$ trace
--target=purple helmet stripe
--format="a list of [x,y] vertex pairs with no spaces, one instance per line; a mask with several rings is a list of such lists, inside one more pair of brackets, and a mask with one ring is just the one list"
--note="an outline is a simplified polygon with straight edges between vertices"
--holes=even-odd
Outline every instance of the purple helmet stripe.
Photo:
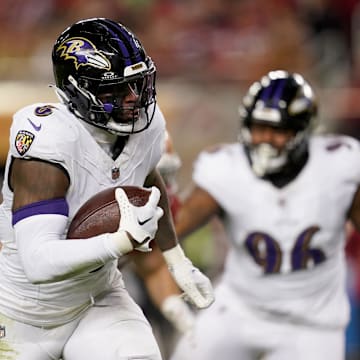
[[265,101],[267,101],[270,97],[273,90],[274,84],[274,82],[271,82],[269,86],[264,89],[259,99]]
[[260,99],[266,102],[270,100],[271,100],[270,104],[267,105],[278,109],[278,105],[281,97],[283,93],[284,89],[287,79],[283,78],[285,79],[279,79],[273,80],[269,83],[271,84],[265,88],[262,93],[260,97]]
[[127,38],[128,42],[130,45],[133,51],[136,56],[136,60],[139,62],[143,60],[142,59],[140,55],[138,47],[135,44],[133,35],[131,34],[123,27],[116,23],[116,27],[118,27],[123,35]]
[[[142,61],[140,54],[138,49],[134,43],[133,35],[132,35],[123,27],[117,23],[115,22],[111,22],[107,20],[104,20],[104,23],[108,25],[116,27],[124,37],[126,41],[131,47],[133,51],[133,55],[135,55],[138,62]],[[127,66],[132,64],[129,51],[125,45],[124,47],[124,43],[123,39],[120,39],[118,35],[108,27],[109,32],[111,33],[116,40],[126,56],[125,63]]]
[[58,199],[45,200],[33,203],[20,208],[13,213],[12,220],[12,224],[14,225],[21,220],[31,216],[42,214],[56,214],[61,215],[68,216],[69,210],[68,204],[65,198],[56,198]]
[[114,32],[110,29],[108,29],[109,33],[111,33],[114,38],[118,43],[120,47],[122,52],[125,56],[124,58],[125,62],[126,67],[127,66],[131,65],[130,56],[129,52],[127,48],[124,44]]
[[275,94],[273,96],[273,103],[274,107],[278,107],[278,104],[283,92],[285,84],[286,84],[287,79],[283,78],[284,79],[279,79],[277,82],[277,86],[275,90]]

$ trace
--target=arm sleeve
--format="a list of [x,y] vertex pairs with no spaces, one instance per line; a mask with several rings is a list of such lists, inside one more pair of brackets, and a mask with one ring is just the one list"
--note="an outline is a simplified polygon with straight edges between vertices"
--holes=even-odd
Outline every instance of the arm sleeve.
[[110,234],[104,234],[87,239],[79,240],[61,239],[67,222],[67,217],[59,214],[39,214],[33,216],[27,217],[18,222],[14,225],[15,237],[19,253],[25,274],[32,283],[41,283],[52,282],[62,280],[85,271],[90,271],[95,269],[109,261],[117,259],[120,254],[113,251],[113,239]]

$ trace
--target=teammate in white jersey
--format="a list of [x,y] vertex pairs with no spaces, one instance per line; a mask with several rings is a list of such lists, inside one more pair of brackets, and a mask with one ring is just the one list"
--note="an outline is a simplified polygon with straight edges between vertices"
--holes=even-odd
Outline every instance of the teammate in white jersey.
[[[70,360],[160,359],[161,355],[148,322],[139,308],[127,293],[117,266],[118,258],[133,250],[148,251],[150,242],[154,237],[178,285],[198,308],[207,307],[213,300],[210,281],[189,262],[177,241],[169,210],[165,187],[156,169],[164,143],[165,122],[155,98],[155,66],[134,34],[120,24],[107,19],[95,18],[76,22],[60,35],[53,48],[52,57],[57,93],[61,99],[60,103],[30,105],[15,113],[10,132],[10,148],[6,165],[3,187],[3,202],[0,208],[0,239],[3,245],[0,257],[0,358],[12,360]],[[129,185],[153,187],[147,205],[137,208],[130,204],[123,190],[117,188],[116,197],[122,214],[118,231],[83,240],[65,239],[67,227],[79,207],[96,192],[119,185]]]
[[344,360],[344,330],[348,321],[349,309],[345,286],[344,225],[349,218],[360,227],[360,143],[351,137],[311,134],[313,120],[317,112],[317,104],[311,87],[301,75],[273,70],[250,87],[241,107],[241,142],[222,145],[201,153],[195,163],[193,175],[194,187],[179,212],[176,229],[181,237],[203,224],[215,214],[222,217],[230,244],[224,270],[217,285],[215,305],[200,314],[196,321],[193,333],[182,338],[170,360],[196,359],[257,360]]

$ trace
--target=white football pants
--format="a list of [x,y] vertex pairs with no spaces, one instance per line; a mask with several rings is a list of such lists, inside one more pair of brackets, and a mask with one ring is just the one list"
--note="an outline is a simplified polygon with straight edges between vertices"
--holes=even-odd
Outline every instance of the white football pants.
[[95,300],[95,304],[78,319],[64,325],[51,328],[40,328],[18,322],[8,318],[0,314],[0,324],[2,331],[0,341],[0,359],[13,360],[56,360],[60,359],[67,360],[77,360],[81,359],[92,360],[104,359],[109,360],[161,360],[160,351],[150,326],[138,305],[132,300],[125,289],[118,289],[111,294],[107,295],[100,300]]
[[335,330],[322,329],[310,326],[289,323],[279,318],[266,319],[258,316],[244,307],[226,286],[220,285],[217,289],[214,304],[208,308],[200,311],[194,330],[180,339],[170,360],[217,360],[221,359],[232,360],[345,360],[344,339],[344,330],[339,329]]

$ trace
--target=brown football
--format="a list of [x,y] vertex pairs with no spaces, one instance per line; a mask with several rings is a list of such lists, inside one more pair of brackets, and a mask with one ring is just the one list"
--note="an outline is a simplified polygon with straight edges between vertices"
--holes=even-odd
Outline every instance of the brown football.
[[[86,239],[104,233],[117,231],[121,215],[119,209],[115,196],[115,189],[118,187],[113,187],[104,190],[96,194],[82,205],[75,215],[69,227],[67,234],[67,239]],[[151,191],[144,188],[133,186],[121,186],[127,195],[131,203],[136,206],[144,206],[148,200]]]

